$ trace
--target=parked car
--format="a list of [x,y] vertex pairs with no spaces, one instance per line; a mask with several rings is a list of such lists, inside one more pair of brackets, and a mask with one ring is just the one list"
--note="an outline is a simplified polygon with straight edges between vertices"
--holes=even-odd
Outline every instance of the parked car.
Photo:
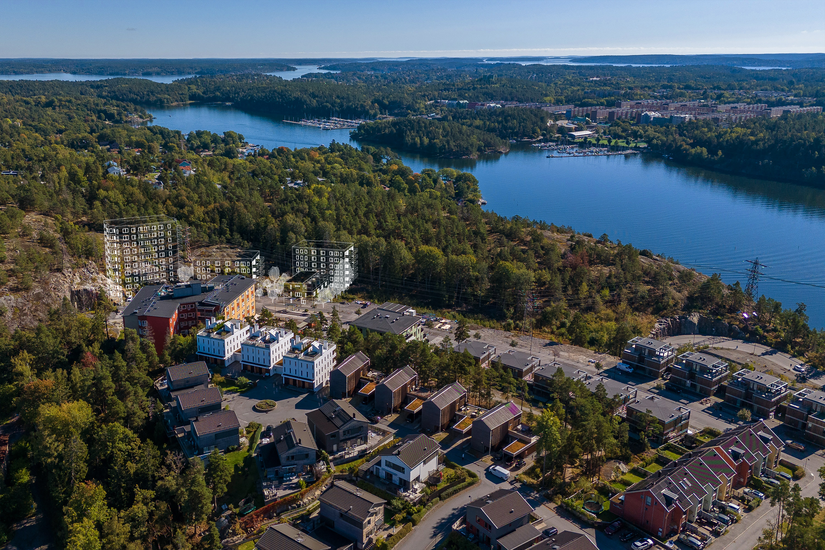
[[807,367],[803,364],[798,364],[794,366],[793,367],[792,371],[803,374],[807,372]]
[[616,520],[607,527],[605,528],[604,532],[607,536],[611,536],[618,532],[624,525],[621,520]]
[[621,534],[620,539],[621,542],[627,542],[634,537],[636,533],[635,532],[631,530],[627,530]]
[[777,475],[788,481],[790,481],[792,480],[792,476],[789,474],[785,472],[777,471]]
[[792,449],[799,451],[804,451],[805,449],[804,445],[801,444],[797,442],[791,441],[793,440],[789,440],[786,442],[786,446]]
[[684,539],[685,544],[690,547],[696,550],[701,550],[704,548],[705,544],[697,538],[692,536],[687,535]]
[[726,526],[730,526],[733,522],[730,517],[724,514],[720,513],[716,515],[716,519],[721,523]]
[[559,530],[555,527],[551,527],[549,528],[544,530],[543,533],[548,538],[553,536],[557,534]]
[[621,371],[627,373],[633,373],[634,371],[633,367],[625,363],[621,362],[617,363],[617,368]]
[[653,547],[654,544],[652,540],[648,538],[643,538],[634,542],[631,546],[633,550],[647,550]]
[[761,492],[754,489],[747,488],[743,490],[744,494],[753,498],[760,498],[758,499],[763,500],[765,499],[765,495]]

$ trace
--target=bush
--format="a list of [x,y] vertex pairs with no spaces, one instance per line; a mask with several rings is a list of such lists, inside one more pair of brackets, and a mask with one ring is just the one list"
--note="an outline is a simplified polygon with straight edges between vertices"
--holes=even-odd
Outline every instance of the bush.
[[402,528],[402,529],[392,536],[385,541],[384,545],[385,550],[390,550],[397,544],[402,540],[411,532],[413,527],[412,523],[406,523]]
[[390,502],[396,498],[395,496],[363,480],[359,480],[357,483],[358,487],[389,502]]
[[438,497],[436,497],[418,512],[411,516],[411,521],[413,526],[417,526],[423,518],[440,500]]
[[225,383],[225,377],[220,374],[216,373],[212,375],[211,383],[217,386],[218,386],[224,383]]
[[762,500],[758,498],[753,498],[747,505],[747,507],[748,511],[752,511],[758,507],[762,502]]
[[255,409],[259,411],[266,412],[273,410],[277,406],[277,402],[273,400],[269,399],[259,401],[255,406]]
[[473,485],[478,482],[478,478],[466,481],[463,483],[447,490],[440,495],[441,499],[445,500],[453,496],[458,493],[464,489]]
[[805,469],[801,466],[799,466],[794,469],[792,473],[792,477],[794,480],[798,480],[804,478],[806,474]]

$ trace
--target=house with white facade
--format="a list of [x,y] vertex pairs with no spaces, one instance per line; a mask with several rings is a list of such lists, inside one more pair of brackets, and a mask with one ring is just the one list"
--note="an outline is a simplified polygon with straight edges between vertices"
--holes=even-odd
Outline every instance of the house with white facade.
[[380,479],[398,486],[406,490],[412,488],[417,484],[425,483],[429,476],[437,471],[441,452],[440,446],[434,439],[422,434],[408,436],[396,445],[384,451],[368,463],[369,471]]
[[303,389],[318,391],[329,383],[330,374],[336,362],[337,352],[337,345],[331,341],[302,339],[294,337],[290,340],[290,348],[283,358],[282,376],[284,384]]
[[246,322],[236,319],[231,319],[226,321],[217,323],[213,322],[209,323],[207,327],[200,331],[197,336],[197,353],[200,358],[208,363],[225,366],[235,361],[234,354],[239,351],[243,342],[249,338],[250,328]]
[[293,332],[286,329],[269,327],[260,327],[251,331],[249,338],[241,344],[241,361],[243,369],[258,375],[269,376],[276,374],[282,374],[282,368],[281,361],[290,348],[290,341],[294,336]]

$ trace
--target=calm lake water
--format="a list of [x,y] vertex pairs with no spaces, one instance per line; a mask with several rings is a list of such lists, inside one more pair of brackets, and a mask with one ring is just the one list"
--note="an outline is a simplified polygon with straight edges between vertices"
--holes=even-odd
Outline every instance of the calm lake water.
[[[141,78],[160,83],[170,83],[176,80],[185,78],[189,78],[196,75],[174,75],[152,76],[128,76],[106,75],[90,75],[63,73],[45,73],[41,74],[26,74],[0,75],[0,80],[24,80],[47,81],[51,80],[70,81],[92,81],[109,79],[114,78]],[[295,71],[281,71],[266,74],[278,76],[286,80],[291,80],[313,72],[323,73],[338,72],[334,71],[319,70],[317,65],[298,65]]]
[[[402,153],[403,161],[414,169],[450,167],[472,172],[478,179],[489,209],[506,216],[518,215],[566,226],[598,236],[605,233],[611,238],[673,258],[704,273],[720,272],[727,283],[739,280],[745,287],[747,260],[757,257],[769,267],[763,271],[774,280],[762,279],[758,290],[792,308],[799,302],[807,303],[812,326],[825,327],[825,289],[809,285],[825,286],[825,191],[800,186],[726,175],[677,165],[651,156],[546,159],[545,154],[530,147],[519,147],[507,154],[478,160],[435,159]],[[187,132],[200,129],[220,133],[230,129],[244,135],[246,140],[270,149],[281,145],[292,148],[326,145],[333,141],[351,143],[348,130],[328,131],[296,125],[222,106],[192,106],[166,109],[149,109],[156,117],[155,124]]]

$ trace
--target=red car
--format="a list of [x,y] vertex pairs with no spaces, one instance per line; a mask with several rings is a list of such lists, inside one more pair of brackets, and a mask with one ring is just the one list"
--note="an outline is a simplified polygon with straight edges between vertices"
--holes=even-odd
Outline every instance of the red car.
[[609,536],[613,535],[620,530],[623,526],[622,520],[616,520],[607,527],[605,528],[604,533]]

